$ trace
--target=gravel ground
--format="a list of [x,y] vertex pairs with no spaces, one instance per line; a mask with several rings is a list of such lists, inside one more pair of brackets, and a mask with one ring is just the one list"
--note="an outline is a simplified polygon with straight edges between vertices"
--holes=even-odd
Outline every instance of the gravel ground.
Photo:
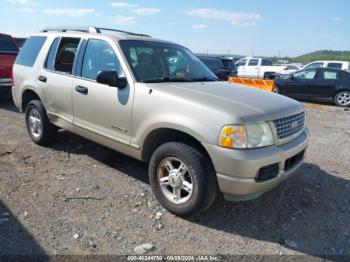
[[238,203],[226,202],[219,196],[213,206],[205,213],[190,219],[183,219],[166,212],[154,198],[147,180],[147,166],[137,161],[65,131],[60,132],[57,143],[48,148],[38,146],[31,142],[26,132],[23,117],[12,104],[11,99],[2,97],[0,101],[0,255],[13,254],[61,254],[100,255],[113,254],[133,254],[136,246],[147,243],[155,246],[145,254],[201,255],[205,254],[266,255],[299,254],[320,258],[325,255],[350,255],[350,229],[349,225],[350,211],[350,166],[349,157],[350,135],[350,111],[328,105],[306,104],[308,123],[312,136],[305,163],[296,175],[256,200]]

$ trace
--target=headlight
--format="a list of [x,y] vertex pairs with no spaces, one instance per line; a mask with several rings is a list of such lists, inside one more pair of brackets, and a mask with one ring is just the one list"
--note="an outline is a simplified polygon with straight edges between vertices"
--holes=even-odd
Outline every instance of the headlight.
[[219,142],[219,146],[227,148],[241,149],[248,148],[256,148],[268,146],[273,145],[273,138],[272,134],[271,129],[268,123],[264,122],[259,123],[243,125],[234,125],[224,126],[221,131],[220,136]]

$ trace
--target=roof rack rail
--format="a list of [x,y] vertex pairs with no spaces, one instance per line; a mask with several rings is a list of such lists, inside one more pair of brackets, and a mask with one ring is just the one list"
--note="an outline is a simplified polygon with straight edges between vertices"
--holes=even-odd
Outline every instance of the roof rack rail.
[[100,31],[95,27],[49,27],[42,29],[41,32],[53,32],[51,31],[60,32],[75,31],[79,32],[92,33],[100,33]]
[[125,34],[130,35],[147,37],[151,37],[150,35],[144,34],[135,33],[121,30],[106,28],[102,28],[90,26],[86,27],[48,27],[41,30],[41,32],[53,32],[51,31],[58,32],[63,32],[72,31],[88,33],[103,33],[100,31],[110,31]]

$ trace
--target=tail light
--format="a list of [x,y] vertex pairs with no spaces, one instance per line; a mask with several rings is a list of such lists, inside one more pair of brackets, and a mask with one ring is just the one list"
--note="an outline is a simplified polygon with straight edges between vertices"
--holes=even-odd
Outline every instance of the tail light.
[[14,75],[13,70],[13,66],[11,69],[11,78],[12,86],[16,85],[15,84]]

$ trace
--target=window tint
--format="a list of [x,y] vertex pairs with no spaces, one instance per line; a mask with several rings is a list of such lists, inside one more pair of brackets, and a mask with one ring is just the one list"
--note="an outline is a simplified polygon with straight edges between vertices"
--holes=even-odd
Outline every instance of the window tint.
[[314,79],[317,71],[315,70],[304,70],[306,71],[301,71],[294,74],[294,78],[299,79]]
[[60,44],[59,44],[54,64],[54,71],[62,72],[65,73],[70,74],[72,73],[74,61],[76,53],[80,40],[80,38],[61,38]]
[[304,68],[307,69],[322,68],[323,67],[323,63],[321,62],[317,63],[313,63],[311,64]]
[[118,73],[120,70],[120,63],[114,51],[108,43],[102,40],[90,39],[87,45],[83,61],[82,72],[82,77],[90,79],[95,80],[99,71],[106,70],[116,70]]
[[321,75],[321,78],[328,80],[333,80],[337,79],[337,72],[333,71],[323,71]]
[[272,66],[273,65],[272,61],[266,59],[262,59],[262,61],[261,65],[264,66]]
[[45,69],[46,68],[53,71],[55,67],[55,60],[59,43],[60,42],[60,38],[56,38],[53,42],[50,49],[45,65]]
[[343,71],[339,71],[339,78],[342,79],[350,79],[350,73]]
[[247,61],[246,59],[242,60],[241,60],[237,62],[237,66],[245,66],[245,65]]
[[250,61],[249,59],[249,63],[248,66],[257,66],[259,63],[259,59],[251,59]]
[[327,68],[342,69],[342,64],[340,63],[328,63]]
[[21,65],[30,67],[34,64],[39,53],[46,40],[46,37],[42,36],[33,36],[28,39],[27,39],[18,55],[15,63]]
[[17,47],[13,41],[11,37],[2,35],[0,35],[0,53],[16,53],[18,52],[18,48]]

